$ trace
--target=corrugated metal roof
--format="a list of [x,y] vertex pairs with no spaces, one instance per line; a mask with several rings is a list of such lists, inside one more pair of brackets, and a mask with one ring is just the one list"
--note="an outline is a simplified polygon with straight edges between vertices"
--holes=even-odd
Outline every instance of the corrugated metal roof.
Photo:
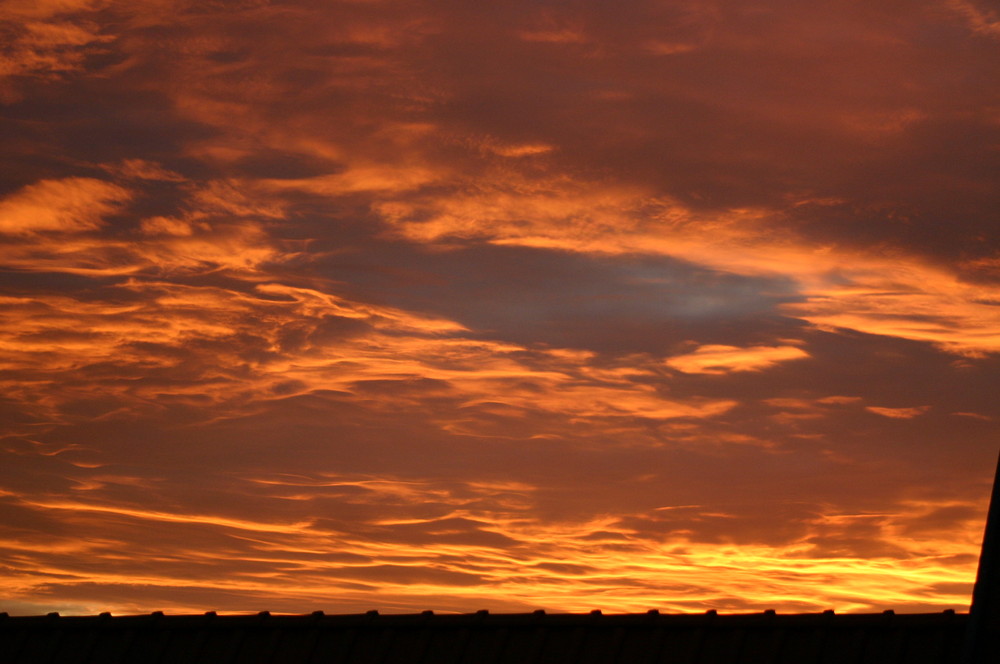
[[10,617],[0,613],[0,662],[14,664],[104,664],[129,663],[330,664],[504,664],[559,663],[699,664],[950,664],[959,662],[967,615],[948,611],[932,614],[774,614],[658,614],[547,614],[541,611],[527,614],[439,614],[381,615],[374,611],[355,615],[297,615],[164,615],[160,612],[138,616],[48,616]]

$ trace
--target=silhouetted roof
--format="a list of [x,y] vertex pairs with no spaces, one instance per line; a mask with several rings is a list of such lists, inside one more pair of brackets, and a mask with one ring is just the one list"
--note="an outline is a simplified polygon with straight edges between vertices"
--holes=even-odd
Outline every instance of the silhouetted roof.
[[644,614],[512,614],[439,614],[381,615],[374,611],[355,615],[269,615],[164,615],[160,612],[138,616],[58,616],[9,617],[0,613],[0,662],[15,664],[162,663],[166,662],[252,664],[330,663],[347,664],[479,664],[581,663],[676,664],[893,664],[957,664],[968,615],[948,611],[932,614],[774,614],[698,614],[662,615],[654,611]]

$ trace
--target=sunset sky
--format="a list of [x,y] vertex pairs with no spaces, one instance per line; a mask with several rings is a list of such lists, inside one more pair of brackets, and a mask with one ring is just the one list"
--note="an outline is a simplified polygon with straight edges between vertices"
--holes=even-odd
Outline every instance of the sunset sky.
[[988,0],[489,0],[1,0],[0,22],[0,610],[14,614],[244,611],[646,611],[936,611],[968,607],[1000,431],[1000,10]]

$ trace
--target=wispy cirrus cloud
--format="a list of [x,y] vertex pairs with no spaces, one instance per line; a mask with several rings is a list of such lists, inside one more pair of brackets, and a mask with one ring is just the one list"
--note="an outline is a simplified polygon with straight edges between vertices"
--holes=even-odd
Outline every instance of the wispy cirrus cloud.
[[669,358],[666,362],[669,366],[687,373],[721,374],[733,371],[758,371],[783,361],[793,360],[808,357],[808,353],[794,346],[756,347],[741,348],[721,345],[708,345],[697,348],[690,353]]
[[[188,186],[180,176],[152,163],[134,160],[108,169],[132,179],[115,182],[81,177],[40,181],[22,188],[0,201],[0,231],[14,237],[0,256],[0,264],[10,269],[34,272],[63,272],[95,276],[151,273],[198,272],[217,270],[251,271],[261,263],[285,261],[295,253],[281,247],[264,228],[262,222],[284,216],[279,203],[254,200],[241,192],[238,185],[227,181],[212,181],[200,186]],[[177,215],[157,215],[125,224],[112,224],[110,218],[130,213],[129,204],[142,205],[146,198],[135,184],[143,180],[157,185],[164,182],[178,190],[181,201]]]
[[[268,401],[319,390],[336,390],[350,395],[369,383],[385,389],[393,382],[432,380],[466,408],[453,416],[442,415],[441,426],[472,433],[476,430],[474,411],[499,407],[536,410],[587,418],[624,416],[645,418],[708,417],[731,408],[733,401],[707,398],[670,399],[654,386],[635,381],[651,373],[640,368],[612,371],[588,366],[593,354],[462,338],[466,329],[457,323],[393,309],[352,302],[317,290],[262,283],[249,292],[211,287],[179,286],[171,283],[131,281],[117,287],[122,303],[111,309],[105,302],[86,302],[63,296],[7,298],[6,366],[13,371],[8,383],[10,394],[39,404],[110,395],[139,407],[171,396],[231,404],[239,414],[257,399]],[[162,374],[161,380],[132,383],[122,377],[154,371]],[[66,328],[73,320],[83,325],[78,332]],[[35,380],[21,382],[29,373]]]
[[[849,610],[867,610],[885,603],[898,604],[919,593],[953,594],[956,602],[967,589],[966,569],[972,562],[960,541],[940,547],[929,556],[923,540],[936,513],[968,509],[960,504],[915,504],[900,514],[831,514],[803,521],[800,537],[783,545],[699,542],[699,535],[683,529],[664,538],[655,534],[663,525],[626,515],[579,522],[539,523],[516,516],[534,499],[535,488],[521,485],[431,483],[360,477],[274,476],[253,480],[267,494],[318,507],[335,495],[355,507],[356,520],[347,532],[335,521],[321,518],[312,523],[250,522],[218,516],[132,509],[84,503],[23,503],[25,507],[67,510],[71,529],[100,527],[108,534],[73,548],[35,549],[16,539],[3,545],[18,552],[15,568],[45,570],[23,578],[21,591],[85,599],[89,584],[120,587],[113,609],[127,611],[138,605],[125,588],[136,583],[166,591],[181,585],[220,597],[231,595],[244,611],[268,597],[278,611],[288,606],[286,596],[357,610],[376,587],[393,609],[414,611],[430,602],[448,609],[500,596],[509,609],[541,606],[581,611],[598,603],[607,610],[637,611],[648,605],[650,594],[670,592],[658,602],[669,611],[689,611],[707,602],[738,612],[772,605],[799,611],[834,605]],[[133,552],[147,547],[156,567],[122,561],[114,571],[99,571],[83,563],[84,557],[105,557],[123,544]],[[696,505],[677,508],[697,521],[714,521],[722,533],[732,515],[703,513]],[[155,541],[122,540],[132,527],[157,525]],[[207,555],[206,546],[229,550],[230,561]],[[180,595],[171,605],[176,611],[198,606]],[[773,581],[753,589],[760,569],[767,569]],[[863,550],[841,548],[854,540]]]
[[907,419],[917,417],[927,411],[930,407],[926,406],[916,407],[895,407],[867,406],[865,409],[876,414],[891,418],[898,418]]
[[85,71],[87,57],[107,51],[107,44],[114,39],[102,30],[93,13],[111,3],[100,0],[58,0],[54,2],[7,2],[0,10],[0,26],[6,37],[0,65],[0,98],[5,102],[15,101],[22,96],[17,82],[24,79],[58,80],[62,76]]
[[131,198],[131,192],[118,185],[91,178],[67,178],[60,180],[45,180],[29,185],[0,201],[0,232],[11,235],[31,235],[41,232],[75,233],[95,229],[104,224],[104,217],[116,211]]
[[984,8],[980,3],[967,0],[948,0],[946,5],[964,17],[972,29],[978,33],[990,36],[1000,36],[1000,18],[995,12],[988,8]]

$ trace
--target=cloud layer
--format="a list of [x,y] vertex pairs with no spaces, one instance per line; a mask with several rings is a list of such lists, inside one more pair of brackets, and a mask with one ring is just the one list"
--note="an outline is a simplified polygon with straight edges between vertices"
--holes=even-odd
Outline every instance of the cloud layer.
[[0,194],[0,396],[2,609],[17,612],[178,611],[522,610],[932,610],[968,604],[996,448],[995,380],[1000,349],[1000,251],[995,230],[1000,129],[996,16],[980,2],[833,3],[600,2],[228,2],[56,0],[5,4],[2,22]]

